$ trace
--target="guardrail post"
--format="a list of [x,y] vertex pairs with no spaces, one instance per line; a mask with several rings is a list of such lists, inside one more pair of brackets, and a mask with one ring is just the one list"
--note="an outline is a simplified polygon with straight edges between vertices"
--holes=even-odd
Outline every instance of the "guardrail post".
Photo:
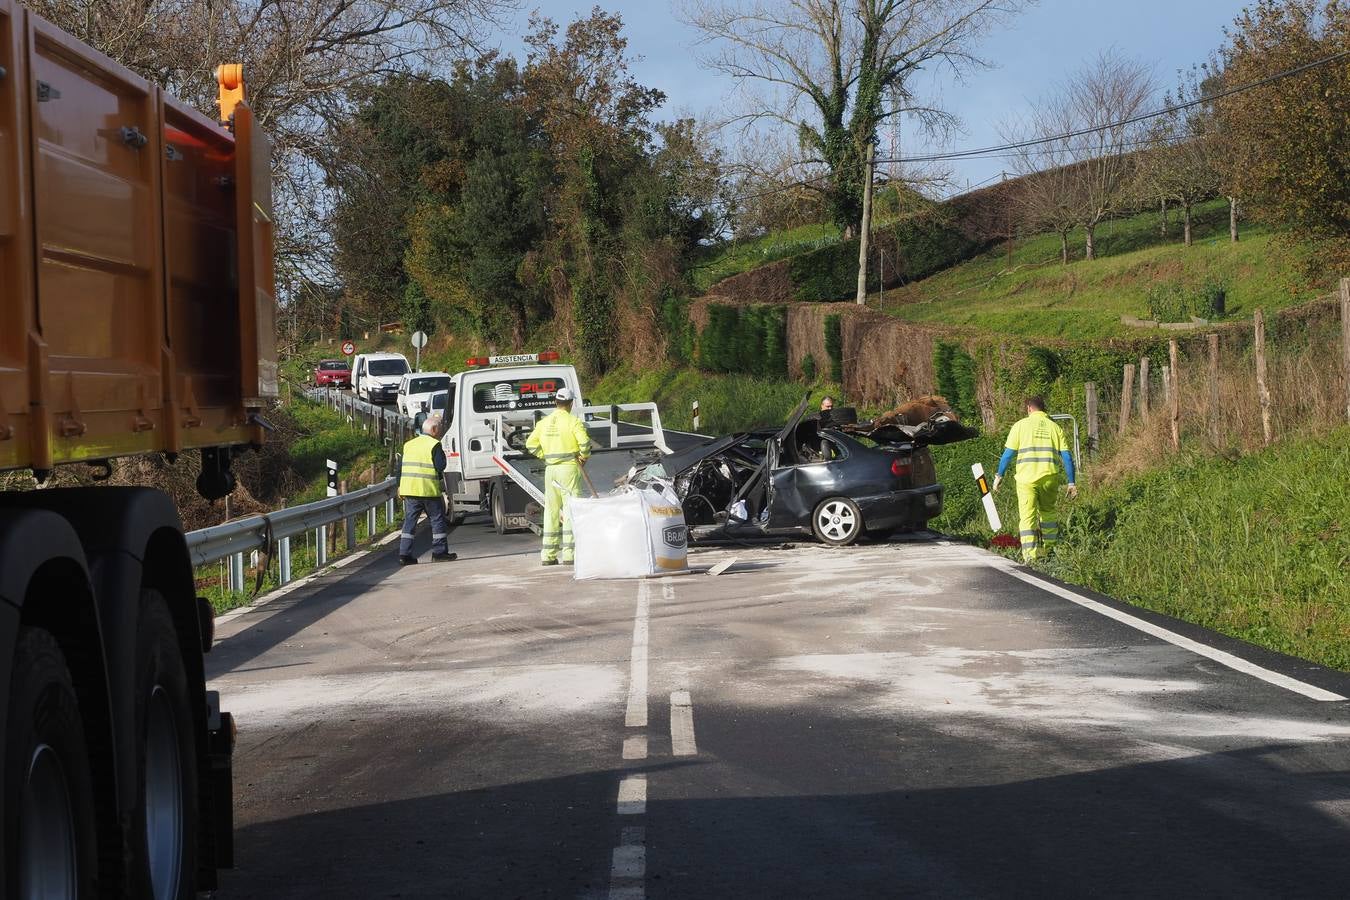
[[279,539],[278,544],[279,584],[284,585],[291,581],[291,549],[289,536]]
[[328,530],[326,525],[321,525],[316,528],[316,568],[321,568],[327,564],[328,556]]
[[[355,516],[345,516],[346,547],[348,551],[352,551],[356,549]],[[347,494],[347,483],[345,480],[340,483],[339,492],[342,496]]]
[[386,526],[392,528],[395,523],[395,515],[396,497],[390,497],[386,503]]
[[377,510],[376,506],[372,506],[367,511],[367,518],[368,540],[373,544],[377,528],[376,520],[377,516]]
[[229,562],[229,588],[231,592],[242,592],[244,589],[244,554],[241,552],[231,555]]

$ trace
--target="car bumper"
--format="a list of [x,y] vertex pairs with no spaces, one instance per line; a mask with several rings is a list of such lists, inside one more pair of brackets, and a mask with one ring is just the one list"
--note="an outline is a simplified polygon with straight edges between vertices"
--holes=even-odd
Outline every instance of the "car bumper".
[[855,498],[861,512],[865,526],[869,530],[881,530],[905,527],[921,527],[929,520],[942,514],[944,491],[942,485],[936,484],[917,488],[897,491],[866,497]]

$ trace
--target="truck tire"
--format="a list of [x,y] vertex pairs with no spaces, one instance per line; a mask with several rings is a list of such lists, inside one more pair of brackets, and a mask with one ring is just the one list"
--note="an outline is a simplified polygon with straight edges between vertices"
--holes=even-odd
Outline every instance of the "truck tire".
[[136,723],[137,730],[138,800],[132,838],[143,842],[134,857],[142,862],[137,895],[155,900],[189,900],[196,897],[198,804],[197,757],[193,736],[194,721],[178,636],[164,600],[156,591],[142,591],[137,643]]
[[494,485],[491,489],[490,506],[494,530],[499,535],[508,534],[505,522],[504,491],[501,486]]
[[4,821],[6,897],[93,897],[97,888],[98,857],[94,797],[87,746],[71,675],[58,643],[48,631],[27,626],[20,630],[14,657],[5,741],[5,796],[9,801]]

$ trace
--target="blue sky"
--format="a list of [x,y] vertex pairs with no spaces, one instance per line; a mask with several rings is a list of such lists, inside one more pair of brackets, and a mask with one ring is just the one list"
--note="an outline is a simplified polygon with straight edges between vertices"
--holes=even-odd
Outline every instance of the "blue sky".
[[[962,118],[966,132],[949,138],[952,149],[1001,143],[999,124],[1017,116],[1033,100],[1063,81],[1084,62],[1110,47],[1153,66],[1162,85],[1171,85],[1177,70],[1205,59],[1222,42],[1222,32],[1244,5],[1243,0],[1042,0],[1002,30],[986,37],[979,52],[995,66],[972,74],[960,85],[944,74],[935,83],[947,107]],[[699,66],[695,44],[698,34],[677,20],[670,0],[599,0],[602,8],[622,14],[631,53],[641,57],[634,70],[640,82],[663,90],[668,96],[665,116],[693,113],[711,117],[727,107],[730,85],[726,79]],[[593,3],[524,1],[517,23],[521,30],[533,8],[563,24],[590,10]],[[1007,160],[962,160],[952,169],[956,188],[998,177]],[[902,153],[934,148],[902,133]],[[508,52],[520,53],[518,36],[504,34],[501,47]]]

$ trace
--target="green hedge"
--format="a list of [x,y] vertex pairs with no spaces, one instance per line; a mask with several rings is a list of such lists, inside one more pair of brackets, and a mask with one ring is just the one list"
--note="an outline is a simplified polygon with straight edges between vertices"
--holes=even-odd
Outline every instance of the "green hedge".
[[748,374],[766,378],[787,377],[786,326],[786,308],[780,305],[733,306],[720,304],[709,304],[709,320],[698,339],[698,361],[700,368],[708,372]]
[[934,366],[938,393],[947,399],[948,403],[966,419],[975,421],[980,416],[976,396],[977,368],[973,357],[959,345],[946,342],[936,342],[934,349]]

